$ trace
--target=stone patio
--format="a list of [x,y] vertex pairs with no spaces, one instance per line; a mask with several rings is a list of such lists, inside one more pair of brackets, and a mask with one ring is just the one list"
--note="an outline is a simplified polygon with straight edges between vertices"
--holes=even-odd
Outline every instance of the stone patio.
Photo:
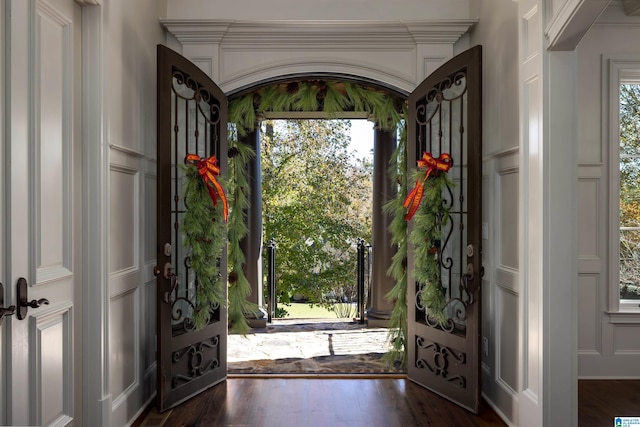
[[265,328],[256,328],[246,335],[230,334],[228,338],[228,375],[257,374],[392,374],[404,374],[399,365],[389,366],[381,357],[390,349],[387,340],[388,328],[370,328],[357,322],[346,319],[275,319]]

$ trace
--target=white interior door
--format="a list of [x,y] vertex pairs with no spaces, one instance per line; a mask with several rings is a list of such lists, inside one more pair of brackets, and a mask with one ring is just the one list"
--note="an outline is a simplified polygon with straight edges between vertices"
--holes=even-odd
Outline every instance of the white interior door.
[[[5,0],[3,4],[5,17],[2,39],[8,41],[4,52],[5,74],[3,119],[4,123],[4,155],[2,159],[5,235],[3,240],[5,305],[16,305],[17,313],[5,319],[3,327],[3,355],[6,370],[2,375],[4,420],[8,425],[67,425],[80,423],[74,384],[74,376],[80,376],[81,360],[74,358],[74,346],[80,347],[80,323],[73,320],[80,316],[80,302],[81,256],[81,231],[80,128],[80,91],[81,19],[80,6],[72,0]],[[32,302],[32,308],[21,305],[19,299]],[[18,282],[26,282],[20,299]]]

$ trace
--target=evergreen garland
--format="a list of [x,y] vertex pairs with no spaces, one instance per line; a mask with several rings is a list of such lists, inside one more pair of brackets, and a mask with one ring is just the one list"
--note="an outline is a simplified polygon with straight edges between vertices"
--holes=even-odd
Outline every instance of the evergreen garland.
[[184,203],[188,208],[184,214],[182,228],[185,247],[189,248],[189,263],[191,269],[195,272],[197,280],[196,302],[193,308],[193,321],[195,329],[200,329],[208,324],[213,310],[226,303],[225,298],[224,286],[220,278],[219,263],[224,248],[226,228],[223,216],[223,204],[219,203],[214,206],[209,194],[206,183],[202,179],[195,164],[187,164],[182,166],[185,175],[184,196]]
[[340,113],[347,111],[369,112],[371,120],[378,122],[379,127],[384,130],[393,131],[402,120],[404,115],[397,97],[356,84],[350,82],[326,81],[311,81],[293,82],[288,84],[268,86],[254,92],[233,99],[229,104],[229,121],[235,125],[238,135],[243,136],[256,127],[259,115],[255,112],[314,111],[323,111],[330,118],[335,118]]
[[229,172],[232,183],[230,190],[232,196],[230,202],[230,210],[228,226],[228,290],[229,294],[228,319],[231,330],[243,334],[248,333],[250,329],[245,315],[258,312],[257,305],[246,300],[251,293],[251,287],[244,273],[245,256],[239,244],[247,234],[246,211],[249,206],[249,187],[247,179],[247,164],[255,155],[254,150],[248,146],[239,142],[233,133],[229,139]]
[[[369,112],[369,119],[377,122],[380,129],[396,132],[402,123],[401,136],[389,172],[391,177],[399,183],[398,196],[385,206],[385,213],[392,216],[391,232],[393,244],[398,246],[388,273],[397,283],[386,297],[395,304],[389,325],[389,339],[392,343],[393,349],[386,357],[391,364],[400,359],[406,366],[407,318],[407,280],[406,276],[407,232],[403,202],[407,192],[406,141],[406,127],[403,122],[406,115],[406,105],[393,96],[351,82],[321,81],[303,81],[270,86],[234,99],[229,104],[229,121],[238,135],[243,136],[255,128],[260,113],[267,111],[277,112],[288,111],[324,111],[329,119],[344,111]],[[230,172],[233,181],[229,222],[229,264],[231,273],[229,283],[229,320],[233,327],[242,332],[249,330],[243,314],[252,311],[256,307],[247,306],[246,297],[251,291],[243,271],[245,259],[239,243],[247,232],[243,213],[248,206],[249,189],[246,176],[246,162],[255,154],[251,148],[237,143],[237,139],[230,138],[230,147],[239,151],[234,157],[230,157]]]
[[407,297],[407,277],[406,273],[407,251],[407,222],[404,218],[405,210],[403,203],[407,193],[407,132],[406,123],[403,122],[397,148],[390,162],[388,173],[391,180],[397,182],[398,188],[396,197],[387,202],[384,207],[384,212],[392,217],[392,221],[389,228],[392,244],[396,245],[397,249],[392,259],[392,263],[387,273],[396,283],[384,298],[393,303],[393,308],[389,323],[389,332],[388,336],[392,349],[383,359],[392,366],[397,361],[401,362],[402,367],[406,367],[407,361],[407,354],[405,347],[408,338],[407,323],[408,316]]
[[[447,186],[453,185],[447,173],[434,172],[424,182],[424,193],[422,201],[414,217],[414,226],[408,241],[415,246],[415,264],[414,269],[415,279],[421,288],[418,302],[425,310],[430,319],[437,321],[440,325],[444,325],[447,320],[445,312],[446,300],[440,278],[442,231],[450,219],[449,208],[443,202],[443,192]],[[424,171],[416,170],[414,178],[419,179],[424,176]]]

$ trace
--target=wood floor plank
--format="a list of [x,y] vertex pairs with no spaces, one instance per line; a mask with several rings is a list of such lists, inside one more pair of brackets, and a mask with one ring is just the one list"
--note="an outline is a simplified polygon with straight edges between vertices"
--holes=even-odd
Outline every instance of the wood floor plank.
[[640,381],[636,380],[581,380],[578,384],[578,415],[580,427],[590,427],[613,426],[614,417],[621,416],[627,416],[640,417]]
[[244,426],[259,427],[263,426],[330,427],[368,427],[383,426],[387,427],[456,425],[461,426],[501,426],[505,425],[493,411],[486,411],[478,417],[404,379],[322,379],[276,378],[264,379],[238,378],[227,380],[174,409],[164,426],[195,427],[226,426]]
[[[239,378],[228,380],[191,399],[174,409],[164,423],[163,427],[215,427],[219,426],[282,427],[336,427],[340,426],[357,427],[454,426],[485,427],[505,425],[495,412],[483,401],[480,406],[480,413],[475,415],[405,379],[327,379],[277,378]],[[596,427],[613,425],[614,416],[640,416],[640,381],[618,380],[580,380],[578,388],[578,415],[580,427]],[[158,416],[157,412],[151,411],[149,416]]]

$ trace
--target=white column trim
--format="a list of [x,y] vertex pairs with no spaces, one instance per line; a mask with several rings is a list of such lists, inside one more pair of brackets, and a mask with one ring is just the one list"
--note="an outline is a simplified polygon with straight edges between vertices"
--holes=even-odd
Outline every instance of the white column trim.
[[543,390],[542,388],[544,426],[578,426],[578,285],[577,219],[578,214],[577,189],[578,182],[576,128],[577,96],[577,80],[575,76],[578,72],[577,51],[569,52],[545,52],[543,77],[544,85],[543,116],[544,129],[543,140],[543,220],[544,230],[543,251],[545,258],[543,265]]
[[[554,15],[548,17],[548,25],[545,30],[545,34],[548,40],[548,46],[549,50],[573,50],[578,44],[590,27],[610,3],[610,0],[566,0]],[[551,6],[546,8],[551,11]]]
[[82,59],[83,63],[83,85],[82,90],[83,118],[83,234],[83,278],[82,282],[83,354],[82,374],[83,394],[83,424],[99,427],[110,425],[111,405],[109,382],[109,324],[108,229],[108,182],[109,158],[107,103],[108,91],[106,67],[108,50],[105,46],[108,42],[105,7],[97,3],[97,7],[86,7],[82,9],[83,31]]

